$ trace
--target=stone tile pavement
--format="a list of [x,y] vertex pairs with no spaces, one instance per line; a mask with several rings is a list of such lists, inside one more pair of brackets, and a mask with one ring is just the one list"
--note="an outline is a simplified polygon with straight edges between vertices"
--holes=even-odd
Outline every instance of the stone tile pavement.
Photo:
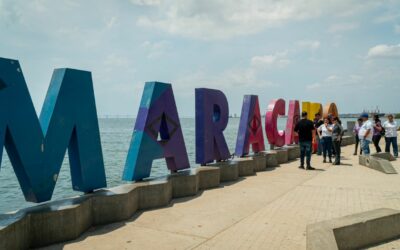
[[[358,157],[352,155],[353,146],[343,148],[343,166],[333,166],[329,164],[323,164],[321,157],[313,156],[312,164],[319,170],[313,171],[297,169],[298,161],[284,164],[279,167],[232,183],[228,183],[218,188],[205,191],[194,197],[173,200],[168,207],[141,212],[129,221],[104,226],[93,229],[74,241],[48,247],[47,249],[109,249],[306,249],[306,225],[311,223],[382,207],[400,209],[400,175],[389,175],[358,165]],[[388,249],[398,248],[400,243],[396,241],[376,247]],[[393,164],[400,174],[400,159]]]

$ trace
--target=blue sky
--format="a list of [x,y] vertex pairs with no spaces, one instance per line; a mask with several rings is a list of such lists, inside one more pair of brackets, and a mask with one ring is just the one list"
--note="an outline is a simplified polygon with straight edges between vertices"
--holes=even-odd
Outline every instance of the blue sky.
[[0,0],[0,57],[19,59],[36,108],[40,112],[53,69],[67,67],[92,71],[99,115],[136,115],[144,82],[154,80],[172,83],[179,112],[182,117],[194,117],[194,88],[205,87],[220,89],[227,95],[231,113],[240,113],[243,94],[258,94],[263,112],[272,98],[297,99],[301,101],[336,102],[340,112],[360,112],[364,107],[369,109],[378,105],[384,112],[400,112],[400,1],[359,1],[343,0],[329,1],[261,0],[209,1],[184,0],[78,1],[69,0],[49,1],[16,1]]

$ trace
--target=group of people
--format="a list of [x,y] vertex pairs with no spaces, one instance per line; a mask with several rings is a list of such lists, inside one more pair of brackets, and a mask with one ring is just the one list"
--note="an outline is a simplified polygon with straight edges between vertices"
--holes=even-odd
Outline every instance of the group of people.
[[[323,155],[323,163],[326,163],[328,156],[328,161],[334,165],[340,165],[341,147],[340,147],[343,130],[340,119],[331,115],[321,120],[321,114],[316,114],[313,123],[310,119],[309,121],[307,112],[302,112],[301,120],[295,125],[294,131],[298,134],[300,151],[300,164],[299,168],[310,170],[316,169],[311,166],[311,157],[313,146],[313,135],[315,130],[318,147],[317,154]],[[332,163],[332,156],[335,155],[334,161]],[[306,160],[306,165],[304,164],[304,160]]]
[[[341,142],[344,131],[340,119],[332,115],[329,115],[322,119],[319,113],[315,114],[314,121],[309,120],[307,112],[302,112],[301,119],[295,126],[294,131],[298,134],[300,151],[300,164],[299,168],[310,170],[315,170],[311,165],[311,156],[313,149],[313,138],[314,132],[317,145],[317,155],[323,155],[323,163],[329,162],[335,165],[340,165],[341,151]],[[388,115],[387,120],[382,124],[378,116],[374,116],[374,123],[370,121],[368,113],[363,113],[358,120],[353,131],[356,138],[356,143],[354,155],[357,155],[359,143],[360,145],[360,154],[370,155],[369,143],[373,142],[378,153],[382,151],[378,143],[383,135],[386,142],[385,151],[389,153],[391,144],[393,148],[393,155],[398,158],[397,135],[398,126],[392,115]]]
[[357,122],[353,130],[354,135],[356,139],[355,150],[354,155],[357,155],[358,149],[359,144],[360,146],[360,153],[369,156],[370,154],[370,148],[369,146],[372,142],[376,148],[376,152],[383,152],[379,144],[382,137],[386,138],[385,139],[385,152],[390,152],[391,146],[393,149],[393,156],[397,158],[398,156],[397,132],[398,128],[397,122],[394,120],[394,116],[391,114],[387,115],[387,119],[383,124],[381,121],[378,114],[374,116],[374,122],[370,121],[367,113],[363,113]]

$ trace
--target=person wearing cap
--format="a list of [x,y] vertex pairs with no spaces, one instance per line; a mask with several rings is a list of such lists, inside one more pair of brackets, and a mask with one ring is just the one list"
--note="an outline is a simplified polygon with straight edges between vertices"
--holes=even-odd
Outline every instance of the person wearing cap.
[[374,129],[373,131],[373,126],[372,122],[368,119],[369,117],[368,113],[362,113],[361,116],[363,123],[359,131],[359,138],[361,142],[361,146],[363,153],[365,156],[369,156],[370,155],[370,151],[369,144],[371,143],[373,135]]
[[[307,112],[302,112],[302,117],[300,121],[295,125],[294,131],[298,134],[299,138],[300,156],[300,164],[299,168],[309,170],[314,170],[314,169],[311,165],[312,140],[313,136],[314,124],[313,122],[307,119]],[[306,169],[304,166],[304,160],[306,157]]]
[[389,114],[387,117],[388,120],[383,123],[383,127],[385,130],[385,144],[386,142],[385,148],[385,152],[389,152],[390,154],[390,145],[392,145],[393,149],[393,155],[396,157],[398,157],[398,153],[397,134],[398,126],[396,120],[395,122],[394,118],[392,114]]

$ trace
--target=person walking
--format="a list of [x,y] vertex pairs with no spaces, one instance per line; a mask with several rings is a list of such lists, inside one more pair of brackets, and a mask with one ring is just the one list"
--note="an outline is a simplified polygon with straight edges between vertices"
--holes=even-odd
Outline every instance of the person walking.
[[333,116],[332,122],[333,120],[332,137],[332,144],[335,151],[335,160],[333,163],[333,165],[340,165],[341,149],[341,138],[343,134],[343,128],[339,119],[340,118],[334,117]]
[[359,131],[359,138],[361,142],[361,146],[363,153],[365,156],[369,156],[370,155],[370,151],[369,144],[371,143],[373,135],[373,126],[372,122],[368,119],[369,117],[368,113],[362,113],[361,117],[363,121],[363,123]]
[[[360,143],[360,140],[358,134],[360,129],[362,125],[362,118],[358,118],[358,119],[353,129],[353,133],[355,137],[355,150],[353,155],[357,155],[358,147]],[[360,145],[360,156],[362,153],[362,149]]]
[[[323,123],[323,120],[321,119],[321,115],[320,113],[316,113],[314,119],[314,127],[316,131]],[[318,134],[317,132],[315,135],[315,137],[317,144],[317,155],[322,155],[322,143],[321,139]]]
[[374,131],[372,139],[374,145],[376,149],[377,154],[378,153],[382,151],[379,145],[380,139],[381,141],[382,133],[384,130],[382,127],[381,120],[379,119],[379,115],[374,115],[374,126],[373,124]]
[[[300,164],[299,168],[305,169],[308,170],[312,170],[316,169],[311,166],[312,139],[314,127],[314,123],[311,121],[307,119],[307,112],[302,112],[302,116],[300,121],[295,125],[294,131],[298,134],[299,138],[300,156]],[[304,166],[304,161],[306,157],[306,169]]]
[[321,125],[317,130],[320,137],[321,139],[322,137],[323,157],[323,163],[326,163],[326,159],[327,155],[329,158],[329,162],[332,163],[332,130],[333,126],[334,125],[330,124],[328,117],[324,119],[324,124]]
[[396,120],[395,122],[394,118],[392,114],[389,114],[387,117],[388,120],[384,122],[383,127],[385,130],[385,141],[386,145],[385,146],[385,152],[389,152],[390,154],[390,145],[392,145],[393,149],[393,153],[394,157],[398,158],[398,153],[397,134],[398,126]]

